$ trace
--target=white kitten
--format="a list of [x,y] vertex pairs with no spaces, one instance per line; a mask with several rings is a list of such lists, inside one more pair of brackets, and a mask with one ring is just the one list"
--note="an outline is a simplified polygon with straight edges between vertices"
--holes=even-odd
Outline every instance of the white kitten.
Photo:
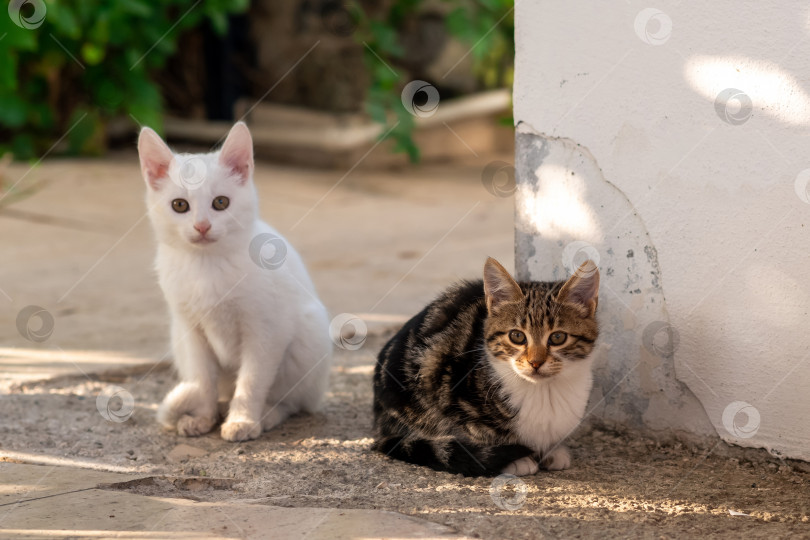
[[158,411],[159,422],[185,436],[196,436],[209,432],[218,420],[218,400],[230,402],[220,435],[229,442],[253,439],[298,411],[316,411],[327,387],[332,353],[327,312],[316,295],[313,285],[298,253],[275,230],[259,219],[257,197],[252,177],[254,167],[252,141],[247,125],[238,122],[231,130],[220,151],[207,154],[174,154],[155,132],[147,127],[141,131],[138,144],[142,172],[147,185],[147,206],[158,241],[156,269],[172,318],[171,340],[180,382],[165,398]]

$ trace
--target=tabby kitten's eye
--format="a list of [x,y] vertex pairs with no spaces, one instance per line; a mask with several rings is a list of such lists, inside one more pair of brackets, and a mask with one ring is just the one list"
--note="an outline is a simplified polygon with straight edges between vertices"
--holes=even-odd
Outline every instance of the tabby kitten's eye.
[[226,209],[229,205],[229,198],[225,196],[218,196],[213,200],[212,207],[216,210],[221,211]]
[[180,213],[186,213],[189,209],[189,205],[187,201],[183,199],[174,199],[172,202],[172,207],[175,212]]
[[550,345],[557,346],[561,345],[565,342],[567,338],[567,334],[563,332],[555,332],[550,335],[548,342]]
[[517,330],[512,330],[509,334],[509,338],[513,343],[518,345],[522,345],[526,343],[526,338],[525,334],[521,331]]

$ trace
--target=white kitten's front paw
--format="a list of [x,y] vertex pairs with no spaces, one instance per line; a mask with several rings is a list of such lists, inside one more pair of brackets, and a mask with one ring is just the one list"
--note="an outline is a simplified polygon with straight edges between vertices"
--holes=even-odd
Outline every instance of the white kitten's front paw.
[[177,420],[177,431],[179,435],[187,437],[193,437],[202,435],[210,432],[216,421],[216,419],[211,417],[183,415]]
[[530,456],[526,456],[511,463],[501,471],[504,474],[510,474],[516,476],[523,476],[536,474],[539,470],[539,466],[536,460]]
[[569,450],[564,446],[559,446],[543,456],[542,464],[545,469],[553,471],[568,469],[571,464],[571,458]]
[[237,442],[255,439],[261,435],[262,431],[262,427],[260,422],[241,421],[226,421],[221,428],[221,435],[223,439],[233,442]]

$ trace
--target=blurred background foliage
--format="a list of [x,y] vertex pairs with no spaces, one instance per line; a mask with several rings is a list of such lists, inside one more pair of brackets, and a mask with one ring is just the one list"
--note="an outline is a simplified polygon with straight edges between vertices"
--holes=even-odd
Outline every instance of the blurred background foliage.
[[[101,154],[108,146],[110,122],[120,118],[161,130],[166,112],[176,117],[232,120],[234,92],[242,92],[244,97],[340,113],[360,111],[388,128],[398,150],[417,160],[420,152],[413,142],[414,117],[401,105],[400,91],[409,80],[422,79],[438,86],[442,99],[511,84],[514,47],[513,0],[284,0],[87,0],[66,2],[61,0],[11,0],[20,7],[17,21],[11,5],[8,17],[0,16],[0,155],[10,151],[18,159],[32,159],[51,151],[64,154]],[[210,67],[212,56],[239,56],[225,60],[243,81],[225,94],[226,113],[213,114],[211,106],[201,105],[213,82],[228,81],[220,66]],[[467,70],[463,85],[436,75],[455,65],[443,65],[437,58],[449,39],[462,44],[471,61],[455,71]],[[316,39],[325,44],[290,74],[290,63]],[[200,33],[222,36],[239,47],[204,47]],[[47,11],[41,21],[35,20],[42,4]],[[244,40],[252,50],[245,54]]]
[[163,113],[161,91],[154,79],[154,74],[177,50],[178,36],[207,20],[216,31],[223,33],[227,30],[228,14],[247,9],[249,0],[160,0],[86,0],[67,2],[52,0],[45,2],[31,0],[21,5],[18,22],[29,20],[43,3],[47,9],[40,27],[27,28],[16,25],[10,8],[9,17],[0,16],[0,77],[0,152],[11,151],[18,159],[28,159],[43,154],[65,134],[67,153],[96,153],[104,148],[105,122],[118,115],[130,116],[140,123],[161,128]]
[[[419,161],[419,150],[413,142],[414,117],[403,107],[399,93],[406,82],[389,65],[408,69],[413,63],[414,51],[403,43],[402,32],[422,17],[424,27],[430,32],[429,21],[439,15],[443,15],[439,21],[447,35],[454,37],[470,48],[466,51],[473,57],[473,73],[478,82],[477,89],[490,89],[511,86],[513,79],[514,35],[513,0],[442,0],[443,5],[423,0],[398,0],[371,16],[366,12],[360,11],[358,37],[365,46],[365,61],[371,79],[366,98],[366,111],[375,121],[387,125],[395,144],[394,152],[406,152],[412,161]],[[427,96],[416,94],[415,99],[427,100]],[[442,98],[454,96],[440,91]],[[424,40],[431,41],[431,36],[423,36]]]

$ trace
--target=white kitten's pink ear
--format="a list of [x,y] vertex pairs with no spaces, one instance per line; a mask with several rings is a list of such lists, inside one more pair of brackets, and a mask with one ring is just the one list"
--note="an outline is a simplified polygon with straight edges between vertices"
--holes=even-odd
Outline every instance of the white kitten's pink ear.
[[219,159],[221,164],[227,167],[240,177],[242,184],[248,181],[252,176],[254,166],[252,137],[248,128],[244,122],[238,122],[231,129],[220,151]]
[[525,298],[517,282],[512,278],[507,270],[497,261],[493,258],[489,257],[485,263],[484,272],[484,285],[487,307],[489,311],[504,303],[518,301]]
[[163,181],[168,178],[168,169],[173,157],[171,150],[155,131],[145,126],[140,133],[138,141],[138,149],[142,173],[145,181],[153,190],[158,190]]
[[589,260],[583,263],[565,283],[559,293],[557,299],[558,302],[575,304],[582,308],[583,316],[590,317],[594,315],[598,304],[598,293],[600,278],[598,269],[596,265],[593,261]]

